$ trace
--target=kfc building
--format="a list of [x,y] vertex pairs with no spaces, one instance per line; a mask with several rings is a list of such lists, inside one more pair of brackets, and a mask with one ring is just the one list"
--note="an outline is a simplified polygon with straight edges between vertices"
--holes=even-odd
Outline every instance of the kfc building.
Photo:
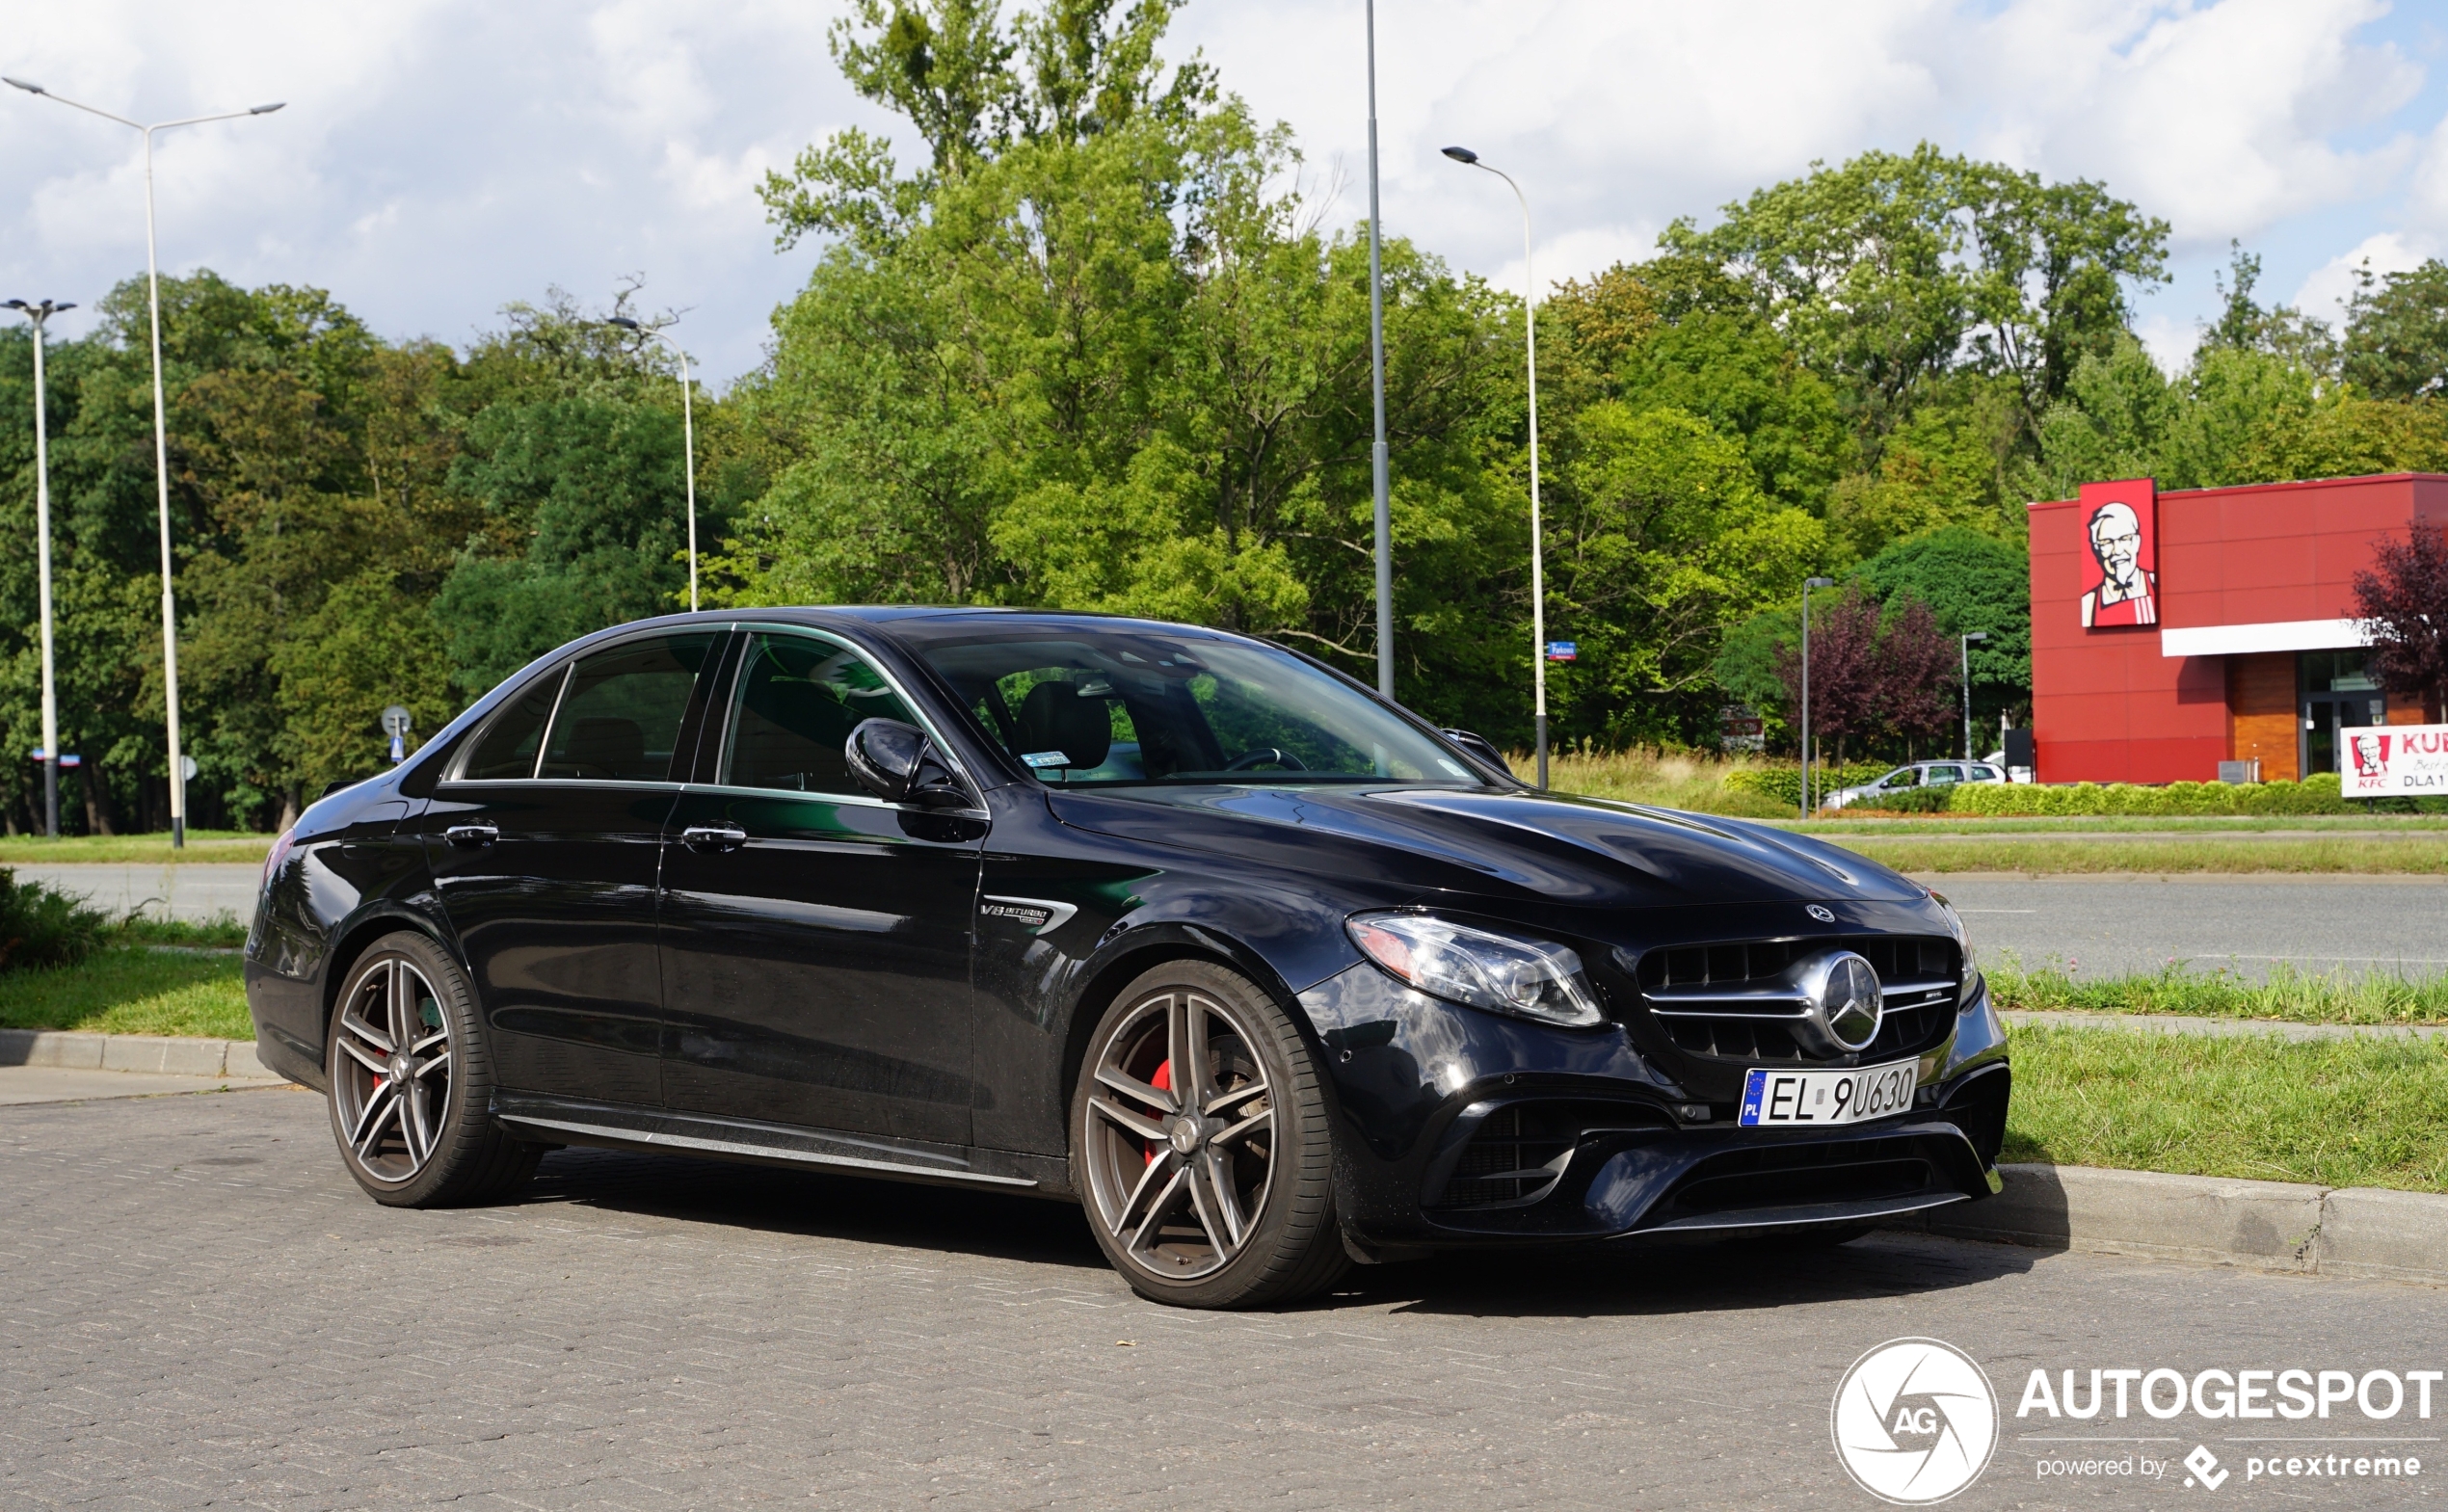
[[2354,760],[2358,730],[2370,754],[2379,751],[2381,727],[2424,724],[2421,704],[2384,696],[2367,674],[2351,582],[2371,566],[2375,545],[2416,523],[2448,524],[2448,475],[2398,475],[2162,492],[2148,480],[2085,485],[2078,499],[2029,505],[2035,751],[2038,782],[2162,783],[2219,779],[2222,762],[2257,762],[2260,780],[2297,779]]

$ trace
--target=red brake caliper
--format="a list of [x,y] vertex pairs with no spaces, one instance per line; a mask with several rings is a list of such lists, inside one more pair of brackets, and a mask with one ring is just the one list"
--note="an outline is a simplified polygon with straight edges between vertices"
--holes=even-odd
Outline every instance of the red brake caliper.
[[[1151,1080],[1151,1085],[1159,1091],[1171,1091],[1172,1081],[1169,1059],[1158,1066]],[[1143,1164],[1152,1164],[1157,1155],[1156,1148],[1152,1142],[1142,1142],[1145,1158]]]

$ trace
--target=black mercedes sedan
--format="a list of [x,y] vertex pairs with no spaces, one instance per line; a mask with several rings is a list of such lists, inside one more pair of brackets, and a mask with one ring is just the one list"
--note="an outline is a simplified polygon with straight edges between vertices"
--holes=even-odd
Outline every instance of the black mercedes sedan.
[[661,1151],[1078,1201],[1113,1265],[1146,1297],[1199,1308],[1285,1302],[1325,1287],[1346,1268],[1454,1246],[1743,1237],[1839,1241],[1899,1215],[1992,1193],[2010,1088],[2004,1035],[1956,913],[1931,890],[1851,853],[1765,825],[1530,790],[1477,735],[1434,727],[1322,664],[1264,641],[1185,625],[1072,614],[881,607],[667,617],[594,634],[540,660],[480,701],[401,766],[316,802],[270,853],[246,953],[247,989],[265,1062],[326,1092],[342,1161],[377,1202],[427,1207],[504,1198],[559,1146]]

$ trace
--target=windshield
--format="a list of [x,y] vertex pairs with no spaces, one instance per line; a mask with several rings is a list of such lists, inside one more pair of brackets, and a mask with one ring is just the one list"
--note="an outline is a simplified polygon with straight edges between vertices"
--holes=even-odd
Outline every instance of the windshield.
[[1106,632],[1067,628],[1033,634],[1015,625],[918,642],[919,654],[952,686],[987,732],[1047,783],[1071,786],[1264,781],[1267,783],[1391,781],[1477,787],[1484,782],[1439,742],[1333,676],[1281,650],[1242,643],[1133,629]]

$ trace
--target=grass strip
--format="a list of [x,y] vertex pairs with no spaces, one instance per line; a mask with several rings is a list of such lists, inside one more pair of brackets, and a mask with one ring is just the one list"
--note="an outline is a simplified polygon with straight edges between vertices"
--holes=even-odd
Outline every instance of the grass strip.
[[61,864],[163,864],[206,862],[262,864],[274,836],[247,832],[189,831],[185,848],[173,850],[166,834],[67,836],[55,839],[18,836],[0,838],[0,866]]
[[234,955],[182,953],[138,945],[114,945],[72,967],[0,973],[0,1027],[247,1039],[254,1037],[243,989],[242,961]]
[[2053,965],[2028,971],[2010,954],[1983,964],[1993,1000],[2003,1009],[2169,1015],[2329,1024],[2448,1024],[2448,974],[2302,973],[2288,963],[2275,963],[2264,981],[2249,980],[2224,968],[2201,970],[2177,962],[2156,973],[2088,979]]
[[2272,1038],[2140,1035],[2103,1029],[2021,1027],[2010,1030],[2014,1083],[2004,1158],[2190,1175],[2448,1192],[2448,1046],[2435,1041],[2354,1039],[2290,1044]]
[[2333,816],[2051,816],[1982,817],[1951,814],[1855,816],[1802,821],[1787,815],[1772,821],[1777,827],[1821,836],[1872,836],[1894,839],[1917,839],[1954,836],[1982,836],[2118,835],[2258,837],[2339,835],[2448,837],[2448,817],[2426,815]]
[[1828,838],[1897,870],[1925,873],[1993,871],[2034,874],[2170,873],[2247,873],[2448,875],[2448,839],[2418,838],[2377,844],[2351,836],[2274,839],[2248,844],[2184,839],[1948,841],[1944,839],[1895,839],[1849,835]]

